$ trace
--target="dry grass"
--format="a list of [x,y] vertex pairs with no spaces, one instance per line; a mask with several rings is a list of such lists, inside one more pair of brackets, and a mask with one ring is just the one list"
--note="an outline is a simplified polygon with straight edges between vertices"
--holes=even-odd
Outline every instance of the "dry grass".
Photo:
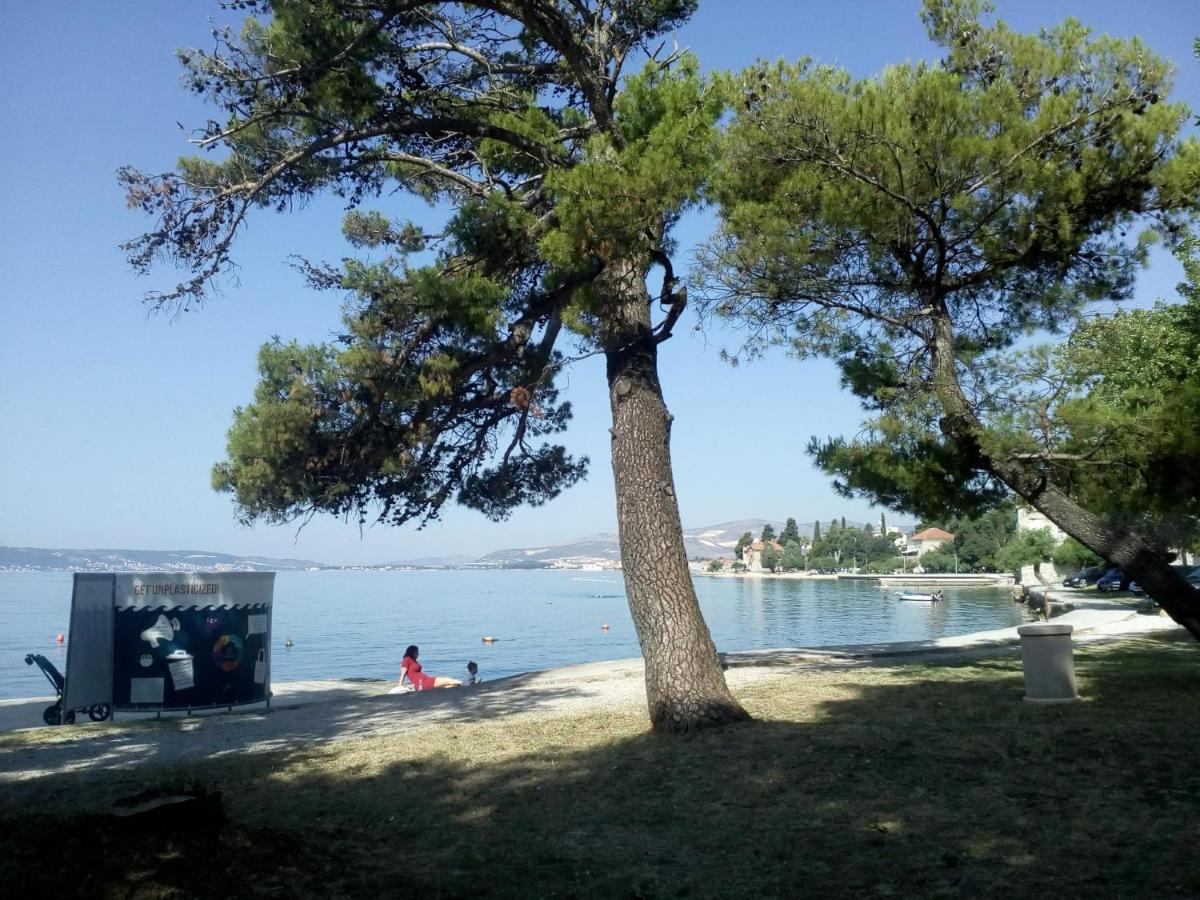
[[[1200,866],[1192,852],[1200,836],[1200,777],[1190,755],[1200,743],[1196,699],[1200,685],[1199,649],[1190,643],[1139,641],[1076,653],[1083,703],[1062,708],[1023,705],[1019,662],[995,659],[954,667],[914,666],[818,671],[758,683],[740,696],[759,721],[680,740],[650,736],[642,709],[545,719],[522,718],[432,728],[395,737],[317,745],[149,774],[55,778],[9,794],[0,824],[7,839],[0,884],[23,884],[25,894],[128,897],[223,896],[808,896],[1191,896],[1200,894]],[[115,797],[151,786],[190,783],[222,791],[228,821],[217,829],[119,836],[98,812]],[[46,877],[51,858],[75,863],[73,879]]]

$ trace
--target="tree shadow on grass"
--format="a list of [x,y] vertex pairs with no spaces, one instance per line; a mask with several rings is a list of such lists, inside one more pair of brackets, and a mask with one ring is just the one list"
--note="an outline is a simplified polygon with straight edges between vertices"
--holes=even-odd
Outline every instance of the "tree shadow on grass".
[[121,768],[188,764],[198,759],[292,747],[309,742],[377,736],[412,728],[471,719],[482,720],[541,710],[559,701],[577,696],[582,691],[566,682],[539,685],[533,690],[514,690],[535,676],[515,676],[466,688],[394,695],[352,696],[333,702],[288,703],[267,709],[245,709],[226,714],[173,717],[157,720],[122,721],[102,726],[64,727],[42,740],[31,742],[19,735],[0,735],[0,782],[11,778],[48,777],[61,771],[102,773]]
[[[201,764],[173,774],[223,791],[229,822],[213,831],[158,831],[131,839],[90,814],[2,821],[13,846],[0,875],[60,896],[509,896],[513,897],[738,896],[1178,896],[1200,894],[1200,871],[1192,850],[1200,833],[1200,777],[1190,756],[1200,741],[1194,698],[1200,685],[1195,646],[1157,644],[1087,650],[1078,657],[1083,703],[1049,708],[1021,703],[1021,669],[1010,660],[949,667],[830,673],[830,681],[799,677],[785,693],[764,684],[742,696],[761,721],[675,740],[647,734],[640,715],[617,713],[530,723],[452,726],[437,747],[411,744],[405,736],[346,745],[337,753],[311,746]],[[70,874],[49,880],[30,879],[49,846]]]

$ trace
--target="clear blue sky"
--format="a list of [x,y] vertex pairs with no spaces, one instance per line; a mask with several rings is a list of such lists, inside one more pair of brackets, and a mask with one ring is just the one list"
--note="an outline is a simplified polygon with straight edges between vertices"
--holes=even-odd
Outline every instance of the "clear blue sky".
[[[148,315],[138,299],[147,288],[174,283],[170,271],[142,281],[130,274],[117,247],[148,224],[125,208],[113,174],[122,164],[163,171],[189,149],[177,122],[196,127],[208,112],[180,87],[174,48],[209,45],[207,17],[224,15],[213,4],[126,0],[112,3],[9,4],[0,41],[0,274],[0,545],[193,549],[359,563],[551,543],[615,527],[602,361],[594,358],[574,368],[564,383],[577,415],[565,443],[593,459],[589,480],[539,510],[523,510],[501,525],[456,508],[425,530],[373,527],[360,536],[355,524],[321,518],[305,527],[237,527],[228,497],[209,490],[209,467],[222,457],[231,410],[252,396],[257,347],[272,335],[322,341],[338,324],[337,298],[308,292],[286,262],[290,253],[335,260],[345,251],[336,236],[341,207],[325,201],[292,216],[257,215],[236,250],[241,276],[203,310],[174,320]],[[875,519],[877,511],[836,497],[802,451],[810,436],[855,432],[860,413],[828,364],[775,359],[731,370],[716,357],[727,337],[694,333],[682,325],[663,349],[661,377],[674,415],[673,452],[683,520],[690,527],[743,517]],[[702,0],[699,13],[677,36],[711,68],[740,68],[759,58],[815,56],[867,77],[887,64],[937,55],[924,38],[916,0]],[[1176,96],[1200,108],[1200,70],[1190,51],[1200,28],[1200,5],[1194,0],[998,0],[999,16],[1024,31],[1074,15],[1110,35],[1139,35],[1179,66]],[[1159,257],[1140,283],[1139,300],[1171,295],[1179,274],[1171,259]],[[694,215],[679,231],[681,249],[701,241],[712,219]],[[409,200],[393,198],[385,211],[400,216]]]

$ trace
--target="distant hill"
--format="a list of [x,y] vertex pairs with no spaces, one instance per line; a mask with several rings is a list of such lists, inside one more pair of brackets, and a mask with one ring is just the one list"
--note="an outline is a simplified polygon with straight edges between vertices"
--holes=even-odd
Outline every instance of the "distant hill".
[[192,550],[168,551],[124,549],[57,549],[0,547],[0,570],[71,571],[153,571],[157,572],[228,571],[280,571],[330,568],[324,564],[307,560],[262,558]]
[[[508,567],[548,566],[553,564],[614,562],[620,559],[618,535],[614,533],[597,533],[565,544],[531,548],[513,548],[497,550],[478,559],[477,565]],[[711,558],[730,554],[741,534],[748,530],[758,534],[768,520],[748,519],[699,528],[684,530],[685,547],[689,558]]]
[[[96,549],[88,550],[0,547],[0,570],[51,571],[154,571],[177,572],[206,571],[293,571],[346,568],[309,560],[264,558],[191,550],[169,551],[118,549]],[[400,567],[441,568],[468,566],[503,568],[531,568],[615,565],[620,559],[618,536],[613,533],[596,533],[562,544],[498,550],[478,558],[459,554],[450,556],[417,558],[370,566],[356,566],[352,568],[388,569]],[[748,530],[756,539],[769,522],[777,533],[783,529],[784,522],[764,519],[744,519],[684,530],[685,548],[689,559],[709,559],[723,556],[730,557],[740,536]],[[800,534],[812,536],[814,522],[798,523]],[[861,528],[863,524],[847,521],[847,527]],[[907,534],[912,526],[900,526]],[[822,522],[823,531],[829,524]]]
[[[480,558],[475,565],[502,567],[534,567],[614,562],[620,559],[618,536],[611,533],[599,533],[564,544],[529,548],[512,548],[494,551]],[[785,522],[763,519],[743,519],[697,528],[684,528],[685,548],[689,559],[707,559],[731,555],[740,536],[748,531],[757,538],[765,525],[771,524],[778,534],[782,529]],[[815,522],[798,523],[799,533],[811,537]],[[863,528],[863,524],[847,521],[847,527]],[[822,523],[823,530],[829,523]]]
[[714,558],[722,556],[731,556],[740,536],[748,531],[756,537],[760,535],[765,525],[770,524],[777,532],[781,530],[784,523],[763,519],[745,519],[722,523],[697,529],[684,529],[686,551],[689,558]]
[[620,558],[617,534],[596,534],[570,543],[546,547],[506,549],[494,551],[478,559],[475,565],[509,568],[547,567],[556,564],[579,564],[615,562]]
[[476,558],[472,556],[458,554],[449,556],[427,557],[421,557],[397,561],[389,564],[394,567],[404,566],[422,568],[452,568],[472,564]]

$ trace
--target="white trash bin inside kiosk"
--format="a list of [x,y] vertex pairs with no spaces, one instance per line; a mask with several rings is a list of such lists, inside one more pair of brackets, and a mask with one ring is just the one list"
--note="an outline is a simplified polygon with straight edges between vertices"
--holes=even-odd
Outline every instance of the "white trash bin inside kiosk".
[[1017,627],[1021,645],[1024,672],[1025,692],[1024,700],[1033,703],[1066,703],[1079,701],[1073,664],[1072,632],[1074,628],[1069,624],[1045,623]]

